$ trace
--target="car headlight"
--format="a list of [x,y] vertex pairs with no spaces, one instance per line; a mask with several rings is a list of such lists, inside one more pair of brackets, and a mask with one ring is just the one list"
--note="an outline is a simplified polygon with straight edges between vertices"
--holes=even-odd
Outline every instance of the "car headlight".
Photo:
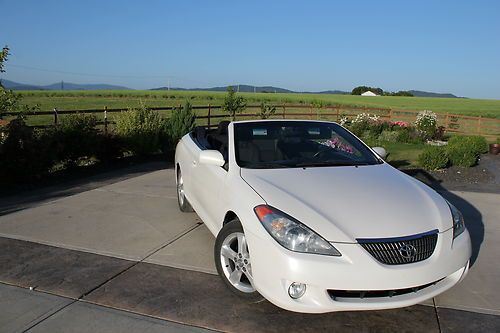
[[281,245],[289,250],[297,252],[318,254],[334,256],[341,256],[340,252],[327,241],[306,226],[284,213],[276,209],[266,205],[261,205],[253,208],[258,218],[270,235]]
[[453,205],[449,202],[448,203],[451,211],[453,224],[453,239],[454,239],[462,233],[463,233],[465,229],[465,225],[463,217],[460,211]]

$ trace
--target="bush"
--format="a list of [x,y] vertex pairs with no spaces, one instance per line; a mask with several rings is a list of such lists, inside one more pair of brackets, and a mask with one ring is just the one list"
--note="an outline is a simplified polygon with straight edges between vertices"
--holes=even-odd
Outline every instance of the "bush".
[[443,169],[448,165],[449,161],[448,155],[446,153],[446,149],[441,146],[427,146],[423,151],[418,157],[418,162],[424,169],[431,170]]
[[223,111],[228,112],[232,118],[233,120],[235,117],[235,113],[239,113],[245,109],[246,107],[246,100],[241,96],[236,96],[236,92],[235,92],[233,87],[229,86],[227,88],[227,94],[224,99],[222,107]]
[[489,146],[487,141],[484,137],[480,136],[454,136],[449,139],[448,144],[451,147],[455,147],[466,146],[470,148],[474,152],[479,155],[479,154],[488,152]]
[[124,140],[128,149],[137,155],[144,155],[157,152],[160,148],[160,139],[163,135],[166,127],[165,120],[156,112],[147,108],[145,105],[141,105],[140,107],[123,112],[117,115],[116,118],[115,133]]
[[399,135],[398,131],[384,130],[383,130],[378,137],[379,142],[380,141],[387,142],[398,142],[398,139]]
[[449,158],[452,165],[456,166],[469,167],[474,166],[477,162],[479,154],[478,154],[471,149],[471,147],[465,146],[447,146],[447,154]]
[[191,104],[187,100],[184,105],[174,110],[171,116],[165,124],[165,132],[167,136],[167,141],[171,144],[170,147],[174,147],[177,143],[182,137],[193,129],[195,125],[195,119]]
[[424,139],[429,139],[433,138],[436,131],[437,125],[437,116],[433,111],[425,110],[418,113],[416,118],[415,125],[417,129],[421,134]]
[[0,155],[0,176],[9,182],[16,181],[29,180],[45,173],[50,169],[55,162],[56,158],[54,153],[52,137],[48,131],[38,130],[28,127],[22,117],[18,117],[10,122],[6,127],[5,135]]
[[421,136],[416,128],[412,126],[408,126],[410,127],[402,128],[396,128],[396,133],[397,131],[398,135],[397,141],[403,143],[420,143],[423,141]]
[[97,131],[95,127],[97,123],[97,119],[95,115],[89,114],[76,114],[68,115],[62,118],[60,123],[55,130],[54,134],[56,142],[58,159],[63,163],[72,165],[76,164],[80,158],[89,157],[93,155],[97,145]]
[[270,105],[265,102],[262,102],[260,106],[260,111],[258,114],[258,116],[262,119],[267,119],[274,115],[276,111],[276,106]]
[[95,157],[100,161],[106,163],[123,156],[125,144],[121,138],[115,135],[111,134],[106,134],[104,135],[99,135],[97,138],[97,142],[94,153]]

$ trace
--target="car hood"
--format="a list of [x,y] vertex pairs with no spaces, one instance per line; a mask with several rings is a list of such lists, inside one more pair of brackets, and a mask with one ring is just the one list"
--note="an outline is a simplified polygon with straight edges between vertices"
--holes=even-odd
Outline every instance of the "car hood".
[[384,163],[378,165],[362,166],[262,169],[241,169],[241,176],[264,200],[268,204],[288,214],[309,227],[331,242],[354,242],[360,238],[386,238],[412,235],[437,229],[442,232],[452,226],[450,210],[445,200],[433,190],[409,176]]

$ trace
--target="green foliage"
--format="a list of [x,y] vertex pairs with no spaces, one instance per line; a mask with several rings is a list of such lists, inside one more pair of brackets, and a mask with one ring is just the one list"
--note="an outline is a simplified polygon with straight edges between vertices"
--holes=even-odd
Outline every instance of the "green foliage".
[[383,142],[398,142],[399,135],[398,131],[394,131],[386,129],[387,130],[383,130],[378,137],[378,141],[379,140]]
[[5,72],[4,68],[4,64],[7,60],[9,53],[9,48],[8,46],[4,46],[0,52],[0,73]]
[[140,107],[123,112],[117,115],[116,118],[115,133],[124,140],[129,150],[138,155],[144,155],[157,152],[160,148],[160,139],[166,127],[165,120],[156,112],[148,108],[143,103]]
[[489,146],[487,141],[484,137],[480,136],[452,136],[448,142],[448,146],[453,148],[455,147],[466,146],[477,155],[488,152]]
[[396,92],[384,92],[384,96],[396,96],[409,97],[413,97],[414,95],[408,91],[400,91]]
[[437,115],[433,112],[429,110],[425,110],[420,112],[419,112],[416,118],[415,125],[424,140],[432,139],[436,133],[437,125]]
[[195,116],[192,110],[192,106],[187,100],[183,106],[178,108],[174,110],[171,116],[166,123],[166,129],[165,131],[172,149],[182,137],[193,129],[195,125]]
[[96,150],[97,140],[97,132],[95,128],[97,121],[96,115],[90,114],[86,114],[78,113],[65,116],[62,118],[60,123],[55,130],[55,134],[58,147],[58,159],[66,164],[75,165],[80,158],[91,157]]
[[353,95],[360,95],[368,91],[370,91],[378,95],[382,96],[384,93],[383,89],[377,87],[362,86],[358,86],[353,89],[351,93]]
[[478,153],[474,152],[472,148],[467,146],[449,146],[447,150],[447,154],[449,158],[452,165],[456,166],[469,167],[473,166],[477,163],[478,159]]
[[397,141],[403,143],[421,143],[423,142],[422,138],[416,128],[412,126],[409,126],[405,128],[396,128],[395,130],[398,134]]
[[229,86],[227,89],[227,94],[224,99],[223,103],[222,108],[225,112],[229,113],[233,120],[235,118],[235,114],[241,112],[245,109],[246,105],[246,100],[241,96],[236,96],[236,92],[235,92],[233,87]]
[[445,148],[441,146],[427,146],[418,157],[418,162],[420,166],[427,170],[436,170],[445,168],[449,164],[449,159]]
[[4,180],[11,181],[29,180],[37,176],[44,174],[52,166],[56,159],[51,138],[45,131],[37,130],[27,126],[23,117],[21,116],[13,120],[6,126],[6,136],[1,147],[0,156],[0,175]]
[[262,102],[260,106],[260,111],[258,114],[258,116],[262,119],[267,119],[274,115],[276,112],[276,107],[272,105],[267,104],[266,102]]

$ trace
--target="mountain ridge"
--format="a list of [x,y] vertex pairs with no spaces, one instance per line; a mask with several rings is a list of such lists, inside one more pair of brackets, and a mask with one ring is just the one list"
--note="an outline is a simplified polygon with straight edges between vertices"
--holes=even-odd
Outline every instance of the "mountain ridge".
[[[6,89],[19,90],[135,90],[124,86],[106,84],[80,84],[68,82],[62,82],[45,85],[36,85],[20,83],[3,79],[0,81]],[[288,89],[272,86],[257,86],[242,84],[238,85],[232,85],[236,91],[243,92],[274,93],[291,93],[314,94],[333,94],[350,95],[350,92],[338,90],[329,90],[312,92],[310,91],[295,91]],[[154,91],[161,90],[184,91],[226,91],[228,86],[215,86],[217,87],[205,88],[187,88],[175,87],[171,88],[165,87],[160,87],[148,89]],[[416,90],[408,90],[416,97],[454,98],[463,98],[450,93],[439,93]]]

